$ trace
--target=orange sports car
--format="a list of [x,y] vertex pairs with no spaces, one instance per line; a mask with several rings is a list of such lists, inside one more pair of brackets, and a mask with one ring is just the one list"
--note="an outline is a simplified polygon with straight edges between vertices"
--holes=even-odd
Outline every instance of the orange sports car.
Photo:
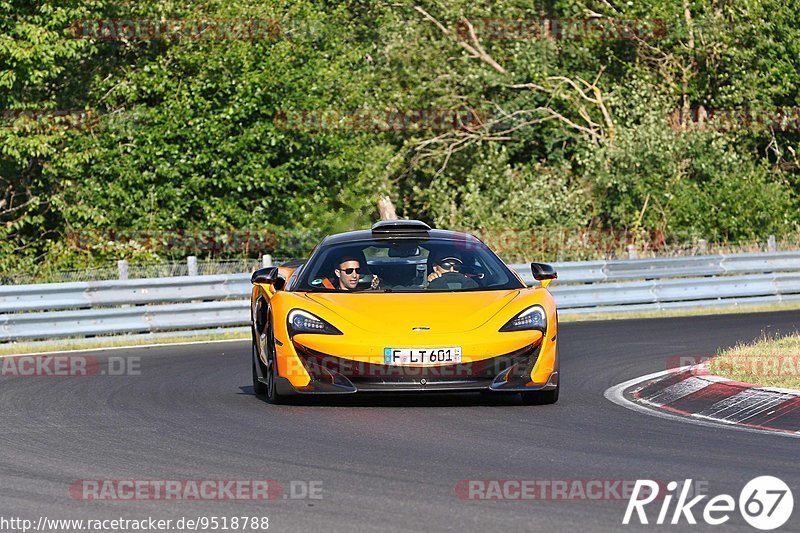
[[492,394],[520,394],[524,404],[547,404],[559,400],[559,362],[557,352],[557,311],[547,285],[557,276],[551,265],[531,263],[536,286],[529,287],[480,240],[469,234],[433,229],[421,221],[395,220],[378,222],[370,229],[327,236],[306,260],[258,270],[252,276],[252,371],[255,393],[276,404],[294,395],[388,392],[481,391]]

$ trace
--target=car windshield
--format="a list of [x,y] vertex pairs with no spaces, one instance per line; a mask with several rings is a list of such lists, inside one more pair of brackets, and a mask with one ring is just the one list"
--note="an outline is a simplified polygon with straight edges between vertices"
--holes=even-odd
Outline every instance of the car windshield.
[[[523,284],[494,253],[478,240],[419,238],[389,239],[370,239],[338,243],[320,247],[305,266],[293,290],[315,292],[339,291],[344,292],[441,292],[495,290],[525,288]],[[349,275],[352,285],[343,289],[341,278]]]

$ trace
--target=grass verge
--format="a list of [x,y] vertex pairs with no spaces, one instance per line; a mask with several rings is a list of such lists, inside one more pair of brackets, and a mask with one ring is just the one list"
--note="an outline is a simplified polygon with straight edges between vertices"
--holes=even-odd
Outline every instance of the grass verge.
[[748,383],[774,387],[800,389],[800,332],[782,337],[763,336],[751,343],[743,343],[719,352],[709,365],[709,369],[713,374]]
[[617,320],[651,318],[683,317],[696,316],[732,314],[767,312],[794,310],[800,310],[800,303],[786,303],[784,304],[753,305],[707,307],[701,308],[646,311],[626,312],[603,312],[580,314],[559,314],[559,322],[572,322],[602,320]]
[[229,332],[210,333],[204,334],[177,333],[170,335],[156,337],[148,336],[129,336],[103,337],[88,339],[69,339],[51,343],[45,342],[25,342],[4,344],[0,345],[0,356],[18,355],[39,353],[91,350],[133,346],[143,346],[159,344],[170,344],[235,340],[250,340],[250,335],[249,331],[241,332],[233,331]]

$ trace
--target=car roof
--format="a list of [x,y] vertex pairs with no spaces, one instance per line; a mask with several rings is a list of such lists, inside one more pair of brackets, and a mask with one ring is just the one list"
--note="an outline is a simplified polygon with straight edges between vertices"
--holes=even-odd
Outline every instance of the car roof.
[[447,230],[432,229],[425,232],[405,233],[405,232],[394,234],[382,234],[376,235],[370,230],[359,230],[330,235],[324,238],[320,245],[326,245],[368,240],[379,240],[383,241],[388,240],[411,239],[436,239],[481,242],[477,238],[472,235],[466,233]]

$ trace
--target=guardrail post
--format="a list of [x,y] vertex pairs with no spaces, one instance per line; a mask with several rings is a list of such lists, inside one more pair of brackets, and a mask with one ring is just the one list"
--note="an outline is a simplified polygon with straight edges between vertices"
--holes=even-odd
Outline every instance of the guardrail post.
[[191,276],[198,276],[198,271],[197,258],[198,257],[194,256],[187,257],[187,261],[188,275]]
[[128,261],[126,260],[118,260],[117,264],[118,268],[118,274],[119,280],[128,280],[129,276]]
[[774,235],[770,235],[768,236],[767,247],[767,251],[770,252],[776,252],[777,250],[776,239]]
[[264,254],[262,257],[262,268],[270,267],[273,266],[273,260],[271,254]]
[[638,253],[637,248],[635,244],[629,244],[627,247],[628,259],[638,259]]
[[707,240],[703,239],[699,239],[698,244],[698,251],[700,255],[706,255],[707,253]]

